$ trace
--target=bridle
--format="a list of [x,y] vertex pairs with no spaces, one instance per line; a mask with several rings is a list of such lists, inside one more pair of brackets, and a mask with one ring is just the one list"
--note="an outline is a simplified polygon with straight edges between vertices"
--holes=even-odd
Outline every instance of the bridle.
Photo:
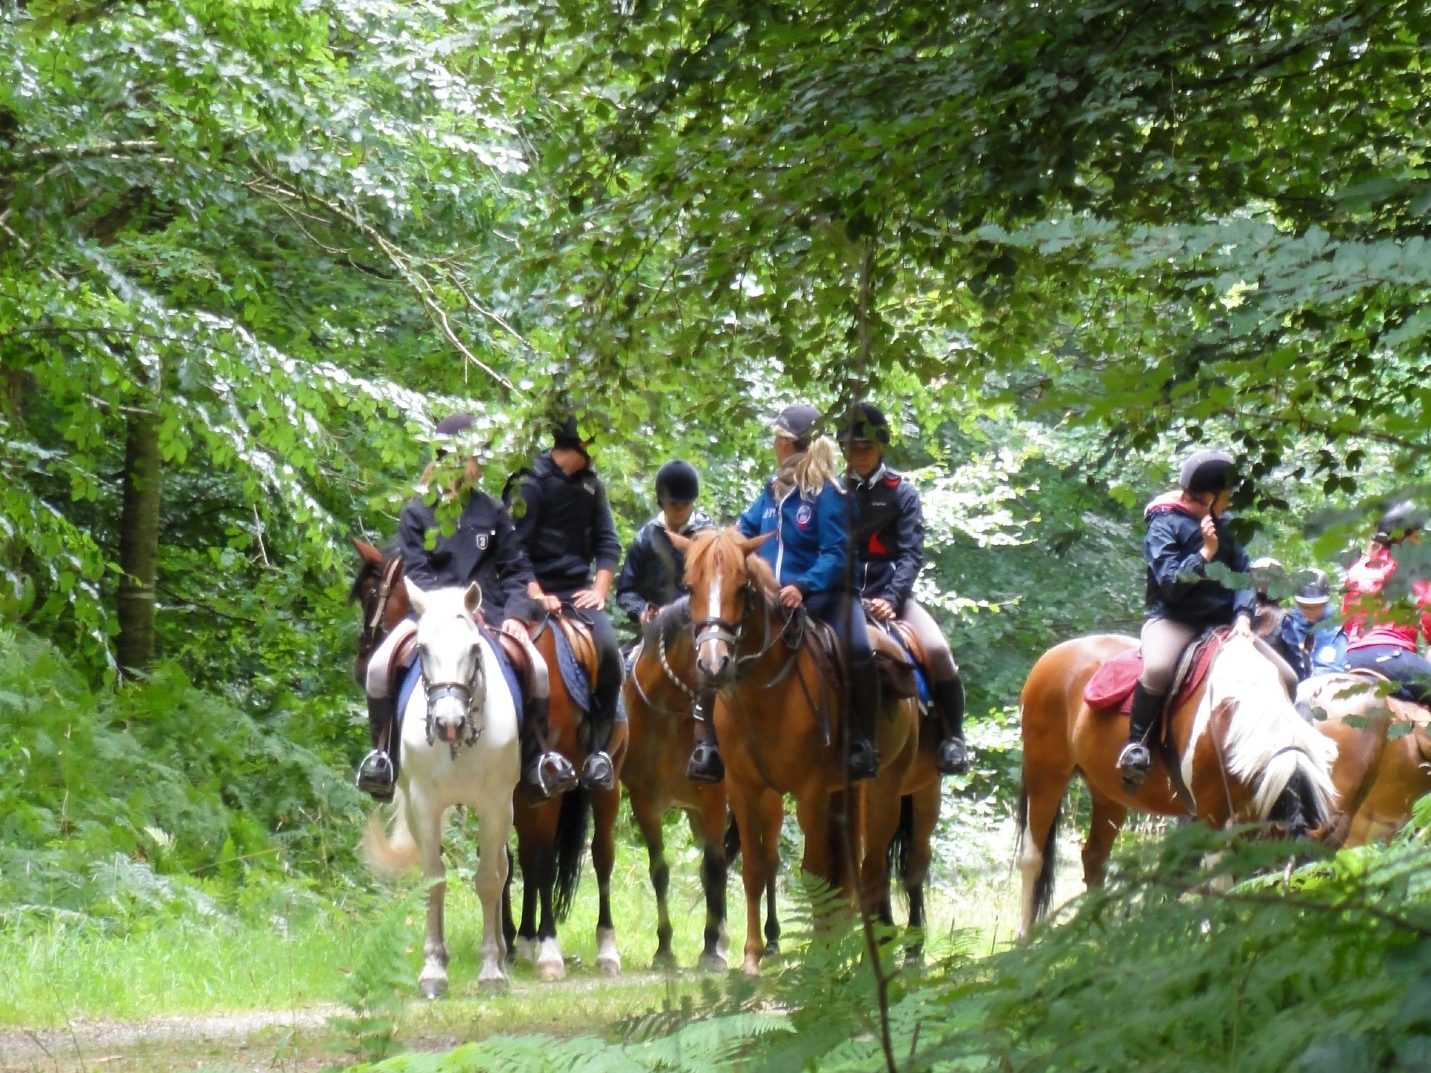
[[[771,612],[768,602],[763,599],[753,580],[748,577],[739,592],[744,609],[738,621],[731,622],[712,615],[692,624],[695,650],[698,655],[702,644],[709,642],[722,642],[730,647],[734,655],[732,681],[739,681],[746,669],[759,661],[786,636],[798,616],[793,615],[782,624],[779,630],[771,631]],[[764,612],[762,616],[763,630],[761,642],[755,651],[742,655],[738,650],[751,614],[757,604],[762,605]],[[784,678],[794,664],[799,648],[798,642],[789,645],[791,652],[784,666],[761,688],[770,688]]]
[[463,715],[462,729],[466,734],[459,734],[460,742],[451,744],[454,755],[459,744],[473,745],[478,739],[484,729],[479,720],[472,717],[480,699],[485,699],[486,690],[485,671],[480,651],[480,637],[474,636],[472,647],[474,651],[470,673],[465,681],[433,681],[429,676],[429,660],[423,659],[421,675],[427,701],[426,736],[429,746],[437,741],[434,729],[435,707],[437,702],[450,697],[458,699],[462,705]]

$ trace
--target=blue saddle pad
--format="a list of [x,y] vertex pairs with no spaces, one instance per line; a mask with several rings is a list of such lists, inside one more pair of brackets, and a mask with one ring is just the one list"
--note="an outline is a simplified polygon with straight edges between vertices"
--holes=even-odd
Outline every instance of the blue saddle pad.
[[584,714],[590,712],[590,687],[585,674],[562,629],[553,622],[550,627],[554,634],[558,668],[568,693],[575,704]]
[[919,662],[914,653],[906,643],[903,634],[897,629],[888,625],[884,625],[885,632],[896,642],[909,658],[913,666],[919,700],[922,706],[927,710],[932,707],[932,695],[927,675],[923,667]]
[[[405,672],[399,688],[398,695],[396,724],[393,737],[396,742],[400,742],[404,715],[405,710],[412,694],[421,680],[421,659],[417,656]],[[492,639],[489,643],[495,655],[514,702],[519,731],[523,724],[524,707],[522,691],[515,670],[510,664],[502,648],[496,640]]]

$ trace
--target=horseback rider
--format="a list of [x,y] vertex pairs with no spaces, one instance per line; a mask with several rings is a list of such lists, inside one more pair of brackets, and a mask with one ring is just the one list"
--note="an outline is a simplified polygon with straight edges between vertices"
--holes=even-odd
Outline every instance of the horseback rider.
[[[1417,543],[1427,522],[1427,512],[1417,504],[1406,500],[1392,506],[1382,516],[1368,551],[1348,570],[1343,605],[1348,640],[1346,656],[1349,668],[1371,670],[1399,683],[1395,695],[1426,705],[1431,698],[1431,662],[1417,653],[1418,623],[1397,620],[1379,596],[1399,567],[1394,547]],[[1420,633],[1431,641],[1431,581],[1414,578],[1408,587],[1419,614]]]
[[[816,431],[820,412],[810,404],[796,403],[783,408],[772,427],[777,470],[758,497],[739,518],[735,527],[746,537],[772,533],[757,552],[772,565],[779,586],[778,601],[788,615],[802,608],[834,627],[845,646],[849,682],[847,774],[851,781],[872,778],[878,773],[879,759],[874,741],[876,721],[880,706],[880,686],[861,602],[847,585],[848,533],[844,491],[838,481],[839,459],[832,440]],[[725,774],[711,720],[714,691],[703,691],[696,704],[696,741],[686,775],[695,782],[718,783]]]
[[881,624],[901,619],[910,625],[925,655],[933,704],[944,728],[944,737],[939,746],[937,765],[942,774],[963,774],[969,767],[962,726],[966,698],[962,679],[951,649],[934,619],[913,596],[914,582],[924,562],[924,523],[919,495],[914,486],[884,462],[884,448],[890,443],[890,428],[885,414],[870,403],[859,403],[840,436],[851,477],[848,487],[855,519],[852,534],[855,551],[855,585],[869,614]]
[[510,478],[504,499],[512,494],[514,482],[526,508],[515,521],[516,531],[531,562],[544,608],[554,613],[567,601],[590,627],[598,659],[596,679],[591,685],[590,748],[580,780],[589,789],[611,789],[615,784],[615,771],[607,750],[617,713],[617,700],[623,673],[623,662],[614,629],[604,607],[622,553],[604,487],[590,461],[590,439],[580,436],[575,417],[569,416],[553,429],[552,447],[537,458],[531,467]]
[[[499,501],[476,486],[481,472],[472,438],[475,415],[460,412],[441,420],[434,431],[446,441],[422,475],[423,490],[406,504],[400,516],[397,541],[406,576],[423,590],[480,584],[484,618],[502,615],[501,632],[517,639],[530,665],[532,686],[524,700],[523,779],[542,796],[573,785],[576,773],[567,759],[548,748],[548,695],[545,665],[529,640],[520,611],[541,593],[507,511]],[[400,677],[395,657],[411,661],[409,641],[417,627],[411,614],[386,637],[367,663],[366,682],[372,750],[361,762],[356,777],[357,786],[381,802],[392,798],[395,773],[390,739],[396,716],[395,683]],[[440,463],[449,454],[459,455],[460,469],[450,486],[431,488]],[[440,506],[457,504],[456,526],[450,531],[437,518]],[[502,647],[493,645],[499,659],[506,659]]]
[[656,498],[660,513],[641,527],[627,549],[622,567],[616,582],[617,602],[633,623],[644,625],[654,619],[659,610],[683,594],[684,554],[673,546],[668,534],[673,533],[688,537],[713,527],[713,522],[705,513],[695,509],[694,504],[699,494],[699,474],[693,465],[681,460],[670,460],[660,467],[655,480]]
[[1299,680],[1304,680],[1312,675],[1344,670],[1346,639],[1338,617],[1329,613],[1330,585],[1326,572],[1314,568],[1307,572],[1309,579],[1293,596],[1293,607],[1282,617],[1276,646],[1296,672]]
[[1235,460],[1227,451],[1203,449],[1190,454],[1180,470],[1180,489],[1158,496],[1145,508],[1146,620],[1141,632],[1142,669],[1134,692],[1128,740],[1119,755],[1116,766],[1129,792],[1141,785],[1152,764],[1147,741],[1159,720],[1183,650],[1209,627],[1232,625],[1236,634],[1250,638],[1256,596],[1252,588],[1233,590],[1206,575],[1206,567],[1214,561],[1237,573],[1247,573],[1251,564],[1245,551],[1227,530],[1223,518],[1235,485]]

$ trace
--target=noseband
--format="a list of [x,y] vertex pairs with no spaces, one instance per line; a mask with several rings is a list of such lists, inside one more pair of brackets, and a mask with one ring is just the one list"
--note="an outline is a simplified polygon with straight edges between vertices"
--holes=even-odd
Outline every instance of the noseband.
[[742,588],[741,594],[745,609],[739,621],[732,623],[713,615],[691,625],[697,650],[704,644],[711,641],[722,642],[734,648],[743,639],[746,619],[756,594],[754,584],[748,580]]
[[[434,710],[436,702],[444,698],[455,697],[461,701],[464,715],[463,726],[465,733],[461,738],[461,744],[471,745],[476,742],[483,729],[479,722],[471,717],[477,698],[485,694],[485,672],[479,650],[474,655],[471,674],[465,682],[434,682],[429,679],[427,661],[422,664],[422,679],[427,700],[426,738],[429,746],[435,743],[434,722]],[[479,649],[479,644],[474,640],[473,649]]]

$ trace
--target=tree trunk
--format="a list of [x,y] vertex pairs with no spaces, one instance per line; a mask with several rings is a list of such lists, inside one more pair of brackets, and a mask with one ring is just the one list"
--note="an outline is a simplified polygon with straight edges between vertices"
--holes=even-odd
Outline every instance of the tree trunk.
[[158,402],[157,391],[144,406],[135,406],[128,411],[119,548],[120,579],[118,593],[118,619],[117,658],[121,672],[129,678],[146,672],[154,657],[156,600],[155,593],[158,551],[161,475]]

